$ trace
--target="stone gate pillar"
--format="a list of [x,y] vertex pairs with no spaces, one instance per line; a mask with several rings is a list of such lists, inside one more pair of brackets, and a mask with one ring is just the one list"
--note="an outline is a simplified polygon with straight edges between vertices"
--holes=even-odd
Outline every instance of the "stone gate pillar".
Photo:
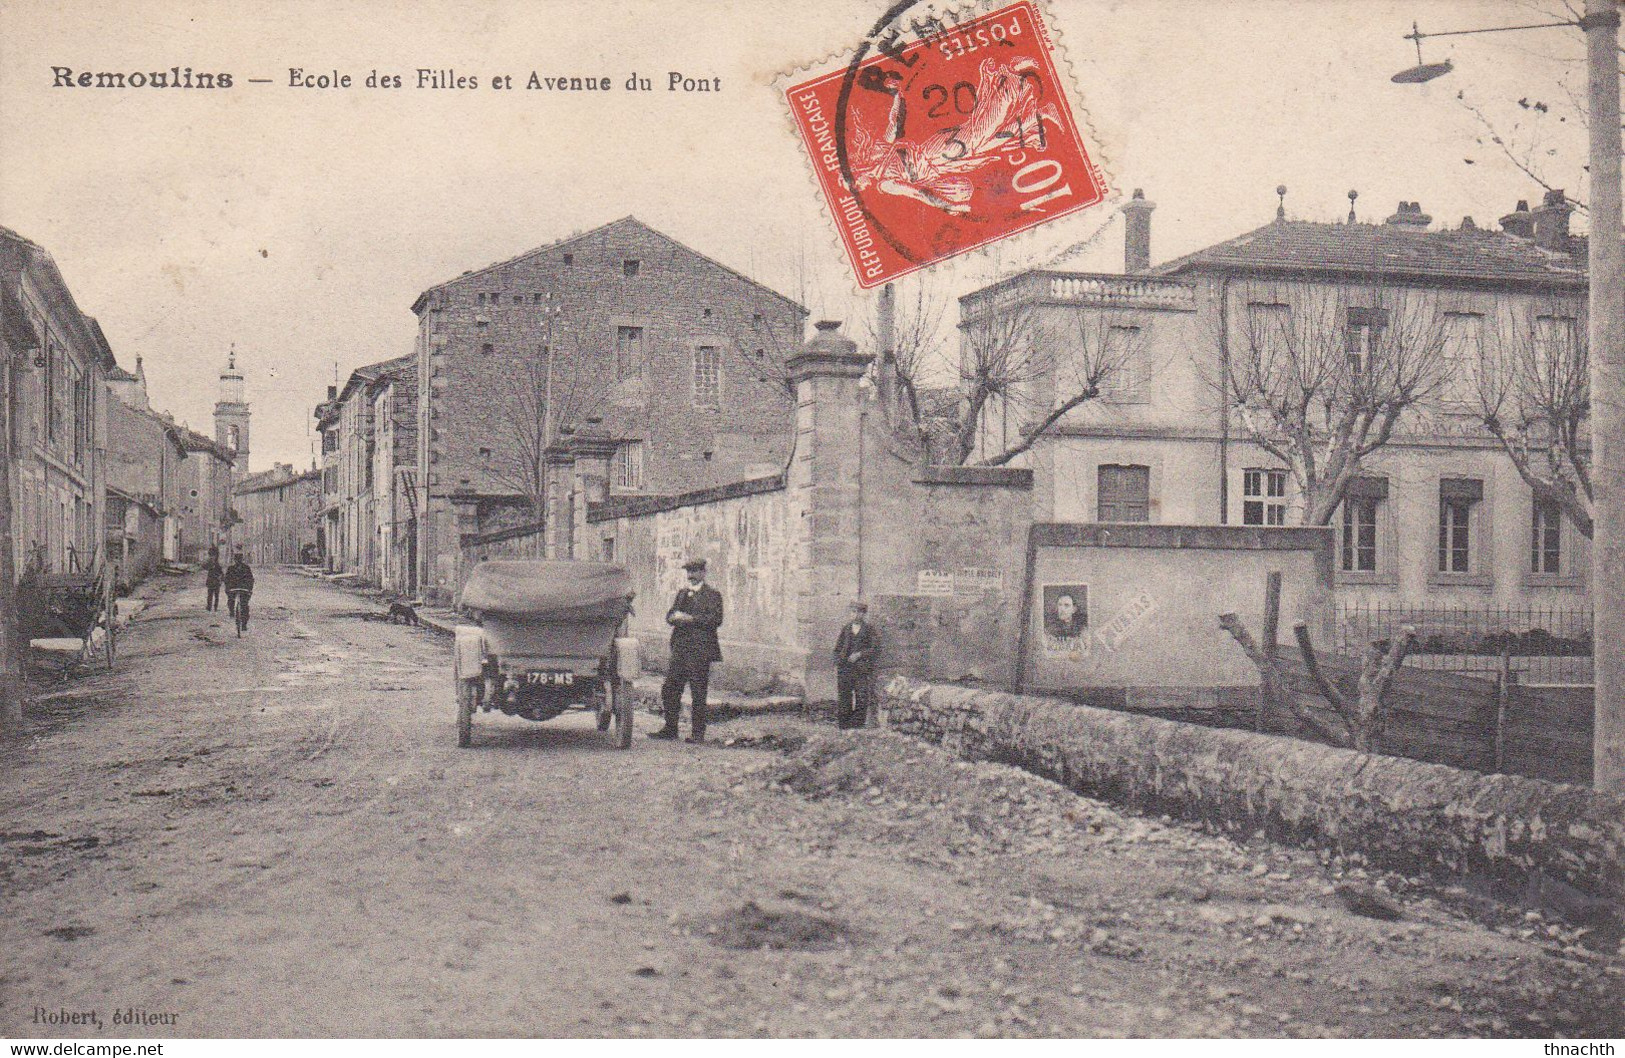
[[787,482],[795,506],[802,512],[800,574],[802,587],[796,603],[798,640],[808,657],[804,683],[808,701],[833,700],[836,680],[830,650],[858,590],[860,380],[874,358],[839,333],[839,321],[816,322],[816,335],[786,365],[796,389],[796,447]]
[[600,547],[590,530],[588,521],[589,505],[604,502],[609,496],[610,465],[618,446],[605,431],[589,428],[581,431],[572,438],[568,446],[573,458],[573,507],[570,513],[573,523],[571,538],[574,543],[574,552],[569,557],[580,560],[596,561],[601,559]]
[[564,444],[555,444],[546,449],[544,456],[544,559],[565,559],[570,557],[570,542],[572,535],[571,509],[574,478],[574,457]]

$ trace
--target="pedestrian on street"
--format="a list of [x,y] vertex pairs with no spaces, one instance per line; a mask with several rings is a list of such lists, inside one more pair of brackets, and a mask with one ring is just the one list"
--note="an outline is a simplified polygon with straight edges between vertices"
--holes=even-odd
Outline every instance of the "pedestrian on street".
[[249,602],[254,586],[254,577],[241,552],[235,552],[231,565],[224,572],[223,581],[228,597],[228,607],[233,617],[239,617],[239,607],[241,625],[246,630],[249,613]]
[[856,600],[851,606],[851,620],[842,627],[833,651],[837,674],[837,722],[840,729],[855,729],[865,727],[874,699],[875,663],[878,654],[879,636],[877,629],[867,619],[867,604]]
[[695,558],[684,564],[689,584],[678,592],[667,614],[667,621],[672,627],[668,673],[661,690],[665,727],[650,738],[677,740],[683,688],[687,684],[691,699],[691,732],[688,743],[703,743],[706,723],[707,697],[710,665],[722,658],[717,632],[724,619],[723,601],[719,592],[705,584],[706,564],[705,559]]
[[206,575],[206,611],[218,611],[219,599],[224,574],[224,570],[219,560],[219,548],[211,547],[208,554],[208,560],[204,567],[204,571]]

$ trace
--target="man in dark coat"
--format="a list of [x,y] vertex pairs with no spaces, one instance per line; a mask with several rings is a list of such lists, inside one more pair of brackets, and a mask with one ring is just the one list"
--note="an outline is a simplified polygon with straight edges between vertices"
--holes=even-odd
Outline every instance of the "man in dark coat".
[[662,688],[663,730],[650,734],[651,738],[675,740],[679,735],[678,727],[683,689],[686,683],[691,695],[691,743],[703,742],[706,723],[707,695],[710,665],[722,658],[717,632],[724,619],[723,601],[719,592],[705,584],[706,562],[702,559],[693,559],[685,564],[689,584],[678,592],[667,614],[667,621],[672,627],[668,673]]
[[234,554],[232,564],[224,571],[223,582],[228,598],[228,608],[234,617],[240,607],[242,625],[246,629],[248,621],[249,602],[254,586],[254,575],[244,559],[241,551]]
[[838,726],[844,730],[865,727],[874,697],[874,675],[879,643],[878,632],[868,620],[866,603],[856,602],[852,604],[852,619],[843,626],[834,649],[834,658],[837,672]]
[[204,569],[206,576],[206,611],[218,611],[219,597],[223,580],[224,570],[219,560],[219,549],[211,547]]

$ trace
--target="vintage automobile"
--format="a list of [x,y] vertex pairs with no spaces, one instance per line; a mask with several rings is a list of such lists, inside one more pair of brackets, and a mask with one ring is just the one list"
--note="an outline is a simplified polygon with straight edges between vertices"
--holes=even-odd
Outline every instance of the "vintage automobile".
[[476,567],[462,591],[458,608],[477,623],[456,626],[454,669],[458,708],[458,746],[471,746],[474,714],[494,711],[535,721],[550,720],[569,710],[593,710],[600,732],[613,728],[613,742],[624,750],[631,745],[634,712],[629,682],[639,674],[637,640],[624,634],[633,599],[630,576],[622,566],[576,561],[488,560]]

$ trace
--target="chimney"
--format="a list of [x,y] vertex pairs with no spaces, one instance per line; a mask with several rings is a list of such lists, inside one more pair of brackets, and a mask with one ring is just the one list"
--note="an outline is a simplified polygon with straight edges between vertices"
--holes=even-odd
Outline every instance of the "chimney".
[[1125,252],[1124,267],[1126,273],[1137,273],[1147,271],[1150,266],[1150,218],[1156,204],[1145,200],[1143,189],[1135,188],[1130,201],[1120,208],[1125,217]]
[[1573,209],[1569,204],[1562,189],[1546,191],[1542,205],[1532,215],[1534,238],[1538,246],[1557,252],[1566,251],[1569,236],[1569,219]]
[[1419,202],[1413,202],[1401,201],[1396,212],[1388,218],[1385,223],[1392,226],[1426,229],[1432,220],[1431,216],[1423,213]]
[[1532,239],[1534,235],[1534,220],[1529,210],[1527,200],[1518,200],[1516,208],[1513,212],[1500,218],[1499,222],[1506,233],[1524,239]]

